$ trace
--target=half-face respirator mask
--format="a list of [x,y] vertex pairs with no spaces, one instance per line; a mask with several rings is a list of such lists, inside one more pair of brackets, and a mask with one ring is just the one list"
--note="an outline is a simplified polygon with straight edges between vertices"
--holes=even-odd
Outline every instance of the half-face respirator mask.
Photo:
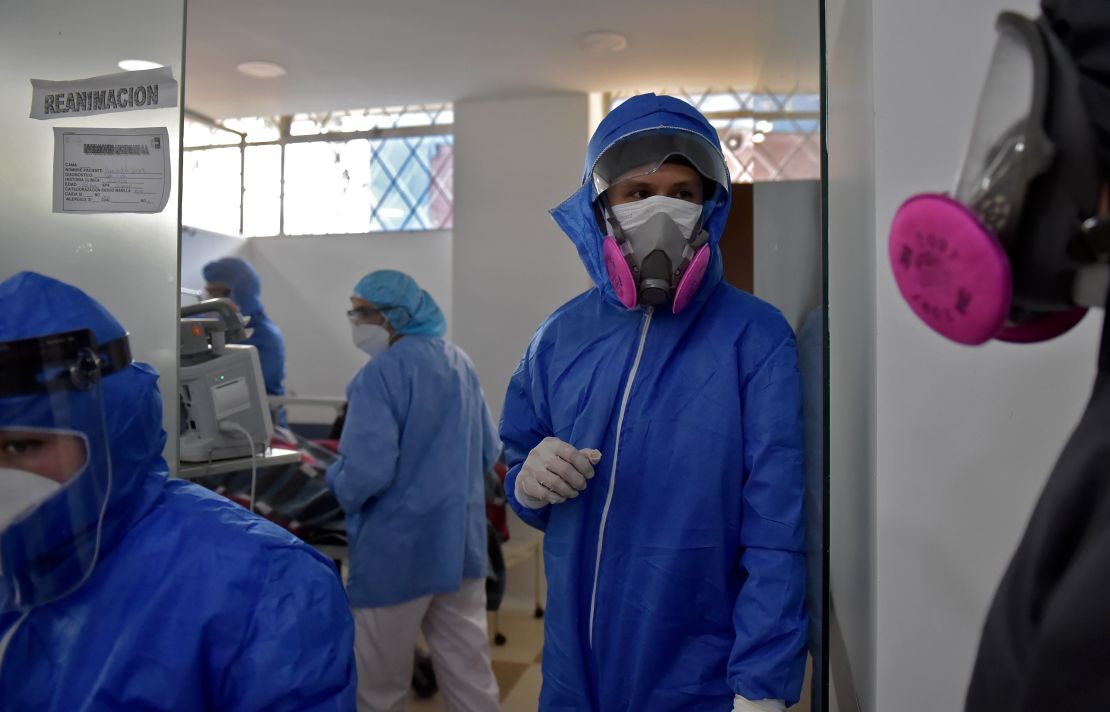
[[607,273],[619,301],[630,310],[638,304],[657,307],[671,300],[674,314],[688,306],[705,274],[712,252],[704,222],[722,195],[728,195],[729,177],[720,149],[695,132],[678,129],[653,129],[634,133],[615,142],[597,158],[592,173],[599,222],[609,230],[601,248]]
[[898,288],[915,313],[936,332],[961,344],[978,345],[993,338],[1011,342],[1035,342],[1054,338],[1075,326],[1086,312],[1072,297],[1077,274],[1084,266],[1110,259],[1110,223],[1097,218],[1100,181],[1095,138],[1079,89],[1079,75],[1069,55],[1045,22],[1005,12],[997,20],[998,38],[978,108],[975,125],[954,194],[918,194],[904,203],[895,216],[890,233],[889,254]]

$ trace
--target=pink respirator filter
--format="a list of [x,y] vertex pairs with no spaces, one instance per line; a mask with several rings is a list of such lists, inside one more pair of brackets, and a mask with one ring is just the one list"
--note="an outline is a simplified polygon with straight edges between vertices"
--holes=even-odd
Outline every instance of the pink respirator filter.
[[618,299],[625,308],[630,309],[634,308],[637,302],[637,292],[634,278],[622,252],[614,237],[610,235],[605,238],[602,248],[604,262],[610,282]]
[[994,237],[964,205],[944,195],[927,194],[913,197],[904,203],[896,214],[890,231],[889,252],[892,269],[901,293],[913,311],[929,326],[942,335],[961,344],[979,345],[996,336],[1003,327],[1011,307],[1012,287],[1010,265],[1004,250]]
[[[610,235],[605,238],[602,247],[603,259],[610,282],[620,303],[628,309],[634,308],[637,302],[637,289],[631,270],[614,237]],[[703,245],[697,252],[682,276],[676,290],[672,306],[673,313],[678,314],[689,305],[702,281],[709,264],[711,253],[709,245]]]
[[676,290],[672,308],[674,314],[678,314],[686,308],[692,300],[703,279],[708,267],[711,253],[709,245],[705,244],[699,249],[681,278]]

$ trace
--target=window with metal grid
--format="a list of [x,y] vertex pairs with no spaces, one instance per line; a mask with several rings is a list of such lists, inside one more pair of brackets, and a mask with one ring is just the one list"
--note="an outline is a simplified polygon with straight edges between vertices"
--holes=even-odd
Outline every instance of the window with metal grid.
[[[820,95],[796,89],[788,92],[762,91],[741,91],[731,87],[698,90],[680,88],[651,90],[658,94],[667,94],[686,101],[703,113],[718,132],[732,180],[740,183],[821,178],[820,133]],[[643,91],[609,93],[607,103],[610,110]]]
[[215,121],[189,111],[186,118],[183,188],[183,222],[189,226],[244,236],[308,235],[440,230],[452,228],[453,202],[453,107],[448,103],[375,109],[311,113],[274,117],[252,117]]

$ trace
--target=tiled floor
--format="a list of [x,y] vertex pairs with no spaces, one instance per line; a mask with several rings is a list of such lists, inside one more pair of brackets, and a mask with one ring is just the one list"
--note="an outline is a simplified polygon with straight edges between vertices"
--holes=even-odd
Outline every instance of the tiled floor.
[[[543,621],[534,617],[531,610],[506,610],[501,613],[501,631],[507,639],[504,646],[491,645],[492,666],[499,685],[503,712],[536,712],[541,682],[540,659],[543,642]],[[427,700],[421,700],[412,695],[408,704],[408,712],[442,712],[444,708],[441,697],[437,696]],[[494,621],[491,615],[489,626],[492,640],[494,629]]]
[[[500,687],[502,712],[536,712],[542,678],[540,664],[543,641],[543,621],[535,618],[531,610],[504,610],[501,615],[501,629],[507,640],[504,646],[491,645],[492,666]],[[412,695],[408,704],[408,712],[443,712],[445,708],[439,695],[427,700],[421,700]],[[807,665],[807,677],[803,689],[803,700],[797,705],[790,708],[790,712],[806,712],[810,707],[808,698],[809,672]],[[491,616],[489,624],[491,640],[494,632],[494,621]]]

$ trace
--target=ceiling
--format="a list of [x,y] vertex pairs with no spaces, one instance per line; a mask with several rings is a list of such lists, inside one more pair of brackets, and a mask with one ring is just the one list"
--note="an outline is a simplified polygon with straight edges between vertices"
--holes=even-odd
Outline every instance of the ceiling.
[[[187,108],[217,118],[278,114],[549,93],[732,85],[738,88],[817,89],[819,73],[818,0],[403,0],[189,0],[185,83]],[[580,34],[599,30],[620,32],[628,38],[628,48],[616,55],[598,56],[577,47]],[[251,79],[236,72],[236,64],[250,60],[269,60],[285,66],[289,74],[276,80]]]

